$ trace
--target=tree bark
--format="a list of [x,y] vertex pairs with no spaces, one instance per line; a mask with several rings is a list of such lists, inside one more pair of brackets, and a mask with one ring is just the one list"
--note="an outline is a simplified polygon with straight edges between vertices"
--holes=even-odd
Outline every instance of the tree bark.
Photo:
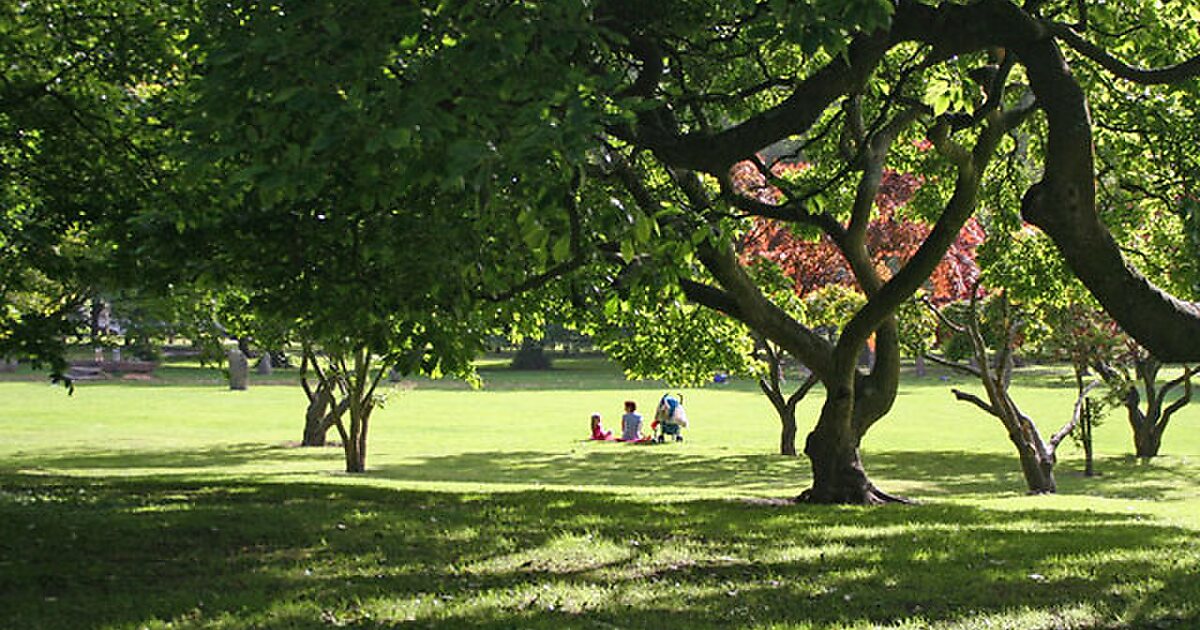
[[872,393],[859,391],[858,385],[866,385],[854,368],[857,353],[844,353],[838,371],[825,380],[826,398],[816,425],[807,437],[804,451],[810,460],[812,472],[812,486],[797,497],[798,502],[820,504],[839,504],[872,505],[907,501],[884,492],[875,487],[868,477],[863,466],[859,450],[861,438],[874,421],[869,416],[882,416],[890,405],[890,398],[882,413],[878,412],[878,401],[872,400]]
[[[1181,376],[1159,386],[1156,380],[1163,363],[1150,354],[1134,358],[1135,379],[1129,380],[1112,367],[1105,365],[1099,366],[1104,377],[1112,382],[1120,383],[1126,389],[1123,401],[1133,434],[1135,457],[1147,459],[1159,456],[1164,433],[1175,412],[1190,403],[1192,392],[1191,378],[1195,372],[1193,368],[1185,366]],[[1170,391],[1181,385],[1185,388],[1179,399],[1169,405],[1163,406]],[[1145,410],[1142,409],[1141,393],[1137,387],[1140,380],[1145,393]]]
[[1056,492],[1056,483],[1053,473],[1056,459],[1053,453],[1048,453],[1033,444],[1026,441],[1023,437],[1010,435],[1010,439],[1017,448],[1020,458],[1023,474],[1030,494],[1044,494]]
[[1095,409],[1091,401],[1085,400],[1084,418],[1080,428],[1081,434],[1080,441],[1083,447],[1085,455],[1085,465],[1084,476],[1091,477],[1095,475],[1094,458],[1094,447],[1092,430],[1094,425]]
[[303,433],[302,446],[320,447],[326,445],[326,436],[329,425],[325,425],[325,421],[328,416],[332,401],[327,388],[324,383],[320,383],[317,391],[310,399],[306,414],[305,428]]

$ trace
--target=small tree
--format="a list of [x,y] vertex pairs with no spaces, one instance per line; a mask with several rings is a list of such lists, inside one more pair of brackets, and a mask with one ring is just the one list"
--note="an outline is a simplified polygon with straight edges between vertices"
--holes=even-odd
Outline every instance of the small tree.
[[[1181,375],[1160,385],[1158,379],[1163,363],[1137,344],[1130,342],[1125,361],[1117,364],[1099,363],[1096,368],[1115,391],[1127,412],[1134,439],[1135,455],[1140,458],[1151,458],[1159,455],[1163,436],[1174,414],[1191,402],[1193,386],[1190,379],[1200,370],[1200,366],[1183,366]],[[1182,393],[1174,402],[1167,403],[1169,395],[1182,385]],[[1146,399],[1144,409],[1142,405],[1143,393]]]
[[766,364],[766,369],[757,379],[758,385],[776,411],[781,423],[780,454],[787,456],[797,456],[796,441],[797,430],[796,409],[798,405],[819,380],[816,373],[809,371],[791,392],[784,390],[783,350],[767,339],[758,338],[757,342],[756,353]]
[[[307,412],[303,444],[307,446],[321,446],[325,444],[327,430],[332,427],[336,428],[341,438],[345,456],[347,473],[360,473],[366,471],[367,438],[372,413],[384,400],[385,396],[378,392],[378,387],[387,368],[387,364],[372,355],[365,346],[348,351],[337,351],[322,358],[310,347],[305,347],[302,369],[302,386],[310,402]],[[307,366],[311,366],[318,384],[314,390],[307,381]],[[348,413],[349,424],[343,421]]]
[[[1034,421],[1017,406],[1009,392],[1014,368],[1013,356],[1020,338],[1021,320],[1017,317],[1005,294],[1001,293],[989,301],[989,321],[985,322],[980,310],[978,294],[972,297],[961,320],[955,320],[941,309],[933,308],[943,324],[968,340],[975,366],[931,356],[936,362],[972,375],[979,379],[986,393],[986,400],[968,392],[951,389],[956,399],[970,403],[1000,420],[1018,453],[1028,489],[1031,493],[1052,493],[1057,490],[1053,470],[1057,460],[1057,447],[1078,425],[1085,406],[1086,390],[1078,395],[1071,419],[1048,439],[1044,439]],[[989,353],[984,327],[990,324],[997,340],[995,352]]]
[[1071,436],[1085,452],[1085,476],[1093,476],[1095,472],[1094,459],[1093,428],[1101,423],[1107,404],[1106,398],[1088,395],[1100,382],[1094,378],[1089,378],[1092,369],[1109,361],[1117,354],[1118,349],[1127,339],[1118,326],[1106,315],[1077,282],[1068,281],[1062,286],[1067,293],[1064,300],[1050,300],[1043,303],[1044,322],[1047,330],[1043,344],[1055,357],[1066,360],[1071,364],[1077,396],[1079,422]]

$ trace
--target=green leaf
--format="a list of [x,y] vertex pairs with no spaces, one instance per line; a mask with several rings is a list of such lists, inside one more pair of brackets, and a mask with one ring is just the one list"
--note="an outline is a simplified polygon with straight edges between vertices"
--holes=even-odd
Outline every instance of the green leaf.
[[552,248],[552,255],[555,262],[559,262],[567,260],[570,256],[571,252],[571,247],[570,238],[567,236],[563,236],[557,239],[556,239]]
[[396,150],[405,148],[411,145],[412,137],[412,132],[409,128],[397,127],[388,130],[385,134],[385,139],[389,147]]

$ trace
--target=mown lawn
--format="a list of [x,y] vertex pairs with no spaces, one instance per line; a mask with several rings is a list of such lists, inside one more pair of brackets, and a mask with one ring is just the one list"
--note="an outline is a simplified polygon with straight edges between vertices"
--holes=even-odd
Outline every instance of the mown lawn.
[[[919,500],[919,505],[869,509],[793,506],[779,501],[806,487],[807,463],[776,456],[777,420],[750,382],[683,392],[694,424],[683,444],[636,446],[582,441],[593,409],[614,426],[626,397],[648,408],[665,389],[659,384],[626,382],[615,369],[593,360],[573,360],[546,374],[517,374],[489,364],[484,391],[425,381],[404,383],[376,418],[366,476],[340,474],[340,449],[296,449],[304,403],[298,387],[257,385],[247,392],[226,392],[212,374],[174,366],[157,382],[83,383],[72,397],[33,380],[0,383],[0,628],[166,628],[480,627],[1015,628],[1200,627],[1200,405],[1182,412],[1167,434],[1163,457],[1149,464],[1131,459],[1129,429],[1117,414],[1098,430],[1100,477],[1083,478],[1078,448],[1063,445],[1057,496],[1026,497],[1015,458],[997,421],[953,400],[947,387],[970,385],[960,379],[907,379],[894,413],[871,432],[864,447],[866,467],[880,486]],[[1019,400],[1047,429],[1071,411],[1072,393],[1055,371],[1042,369],[1023,374]],[[802,406],[801,418],[813,418],[820,392]],[[287,383],[287,371],[269,381]]]

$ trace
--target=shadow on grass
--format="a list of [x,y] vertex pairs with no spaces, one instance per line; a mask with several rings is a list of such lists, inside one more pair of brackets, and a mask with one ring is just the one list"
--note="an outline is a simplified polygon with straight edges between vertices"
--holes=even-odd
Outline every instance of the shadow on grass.
[[284,462],[318,458],[340,461],[344,454],[340,447],[302,448],[282,444],[270,445],[255,443],[242,443],[183,450],[124,450],[108,451],[90,450],[62,452],[49,455],[45,454],[29,455],[18,452],[6,460],[0,459],[0,469],[33,468],[65,470],[178,469],[181,473],[194,472],[199,470],[218,471],[255,463]]
[[4,474],[0,479],[0,615],[2,627],[66,628],[112,626],[329,627],[389,627],[411,620],[428,627],[732,627],[793,623],[824,627],[919,620],[934,625],[990,616],[1002,621],[1022,614],[1083,615],[1075,624],[1045,622],[1042,626],[1098,627],[1104,624],[1199,623],[1200,582],[1194,579],[1200,555],[1192,532],[1122,514],[1050,510],[994,511],[951,505],[867,509],[770,506],[721,501],[655,504],[595,493],[533,491],[483,495],[400,491],[315,484],[202,483],[173,480],[104,481]]
[[[734,489],[738,491],[776,491],[782,496],[797,493],[809,484],[810,472],[807,458],[789,458],[771,454],[695,455],[674,445],[634,445],[582,442],[565,453],[538,451],[498,451],[459,453],[370,466],[369,476],[405,482],[450,482],[480,484],[567,486],[602,490],[608,488],[659,488],[667,496],[675,489]],[[301,448],[285,445],[234,444],[200,450],[71,452],[31,457],[20,454],[0,462],[0,470],[39,468],[52,471],[125,470],[149,469],[161,474],[176,470],[180,475],[231,470],[250,464],[286,470],[289,464],[303,463],[305,471],[312,471],[312,461],[326,462],[329,473],[340,472],[343,454],[339,447]],[[956,451],[891,451],[866,453],[863,460],[869,474],[886,488],[889,480],[916,484],[915,499],[945,496],[1022,494],[1026,487],[1015,455]],[[1163,499],[1178,496],[1181,488],[1200,485],[1200,470],[1171,461],[1143,462],[1131,457],[1101,459],[1102,476],[1085,478],[1066,463],[1055,470],[1061,493],[1137,499]]]

